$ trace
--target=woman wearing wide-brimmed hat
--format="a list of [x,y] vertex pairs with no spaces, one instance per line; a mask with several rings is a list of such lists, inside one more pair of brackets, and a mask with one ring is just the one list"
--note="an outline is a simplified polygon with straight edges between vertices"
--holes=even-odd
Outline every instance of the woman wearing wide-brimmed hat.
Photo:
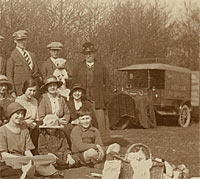
[[67,104],[63,96],[59,95],[58,90],[58,89],[62,84],[62,82],[58,81],[57,80],[55,76],[50,76],[46,78],[45,77],[44,84],[41,88],[41,92],[42,90],[44,93],[39,104],[38,113],[39,119],[42,120],[44,119],[46,115],[51,114],[55,114],[58,118],[60,123],[64,125],[64,129],[63,129],[68,139],[70,138],[69,133],[68,135],[67,124],[69,123],[70,117],[69,110],[67,106]]
[[85,98],[85,89],[80,85],[82,84],[76,83],[72,88],[70,92],[70,99],[67,103],[70,113],[70,120],[71,124],[77,124],[78,120],[77,121],[78,117],[77,112],[81,107],[86,107],[91,110],[92,118],[93,118],[92,125],[97,128],[98,128],[98,125],[96,117],[93,108],[92,110],[92,106],[91,102],[86,99]]
[[43,124],[39,126],[41,132],[39,136],[38,143],[39,144],[38,147],[39,154],[43,155],[48,154],[55,155],[57,159],[55,164],[53,165],[58,169],[65,169],[70,167],[74,165],[75,164],[75,160],[72,157],[67,140],[63,131],[58,129],[63,129],[64,127],[63,125],[59,124],[59,121],[56,115],[52,114],[48,114],[50,115],[46,115],[43,121]]
[[7,106],[14,101],[14,99],[9,93],[9,89],[10,91],[13,87],[12,83],[8,81],[8,79],[5,75],[1,75],[0,73],[0,126],[7,122],[8,118],[7,120],[6,112]]
[[[9,122],[1,127],[0,128],[0,157],[5,163],[0,165],[0,177],[4,177],[5,176],[9,177],[13,175],[16,176],[16,175],[20,176],[21,175],[20,179],[25,179],[27,175],[29,177],[34,177],[35,171],[39,174],[44,176],[55,175],[57,174],[57,170],[55,168],[52,164],[55,163],[56,159],[54,156],[47,155],[39,156],[33,156],[31,150],[35,148],[31,140],[30,135],[28,129],[23,127],[23,123],[26,113],[26,109],[20,104],[16,102],[12,102],[14,103],[9,104],[7,108],[7,113],[9,118]],[[2,166],[4,170],[1,170]]]

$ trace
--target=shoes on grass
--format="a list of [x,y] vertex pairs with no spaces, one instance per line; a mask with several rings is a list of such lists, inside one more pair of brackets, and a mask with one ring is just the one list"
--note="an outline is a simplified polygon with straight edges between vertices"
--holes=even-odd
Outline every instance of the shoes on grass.
[[33,163],[31,159],[28,164],[23,166],[22,167],[22,172],[23,172],[20,178],[21,179],[25,179],[26,177],[33,178],[35,174],[35,165],[34,167]]

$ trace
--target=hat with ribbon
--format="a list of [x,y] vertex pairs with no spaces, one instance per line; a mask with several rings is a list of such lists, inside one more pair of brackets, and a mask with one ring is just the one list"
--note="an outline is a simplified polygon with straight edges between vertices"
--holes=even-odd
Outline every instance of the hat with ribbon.
[[55,128],[59,129],[60,128],[64,128],[64,126],[59,124],[59,119],[56,115],[52,114],[48,114],[48,116],[47,114],[43,120],[43,124],[38,127],[41,128]]
[[0,84],[6,84],[8,88],[8,90],[11,90],[13,87],[12,83],[8,81],[8,79],[5,75],[1,75],[0,73]]
[[19,30],[15,32],[14,31],[13,36],[14,40],[18,40],[27,39],[27,31],[25,30]]
[[63,46],[63,44],[59,42],[51,42],[51,43],[47,45],[48,50],[49,49],[56,50],[61,50]]
[[87,42],[82,45],[82,49],[81,53],[83,54],[94,53],[98,50],[94,48],[94,44],[90,43],[92,42]]
[[56,77],[52,75],[50,76],[45,78],[44,81],[44,85],[42,85],[40,89],[43,91],[45,91],[47,87],[48,84],[55,83],[56,83],[59,89],[60,85],[61,87],[63,83],[60,81],[58,81]]
[[18,111],[23,111],[24,113],[24,117],[26,113],[26,109],[20,104],[16,102],[12,102],[14,103],[9,104],[7,108],[7,115],[9,118],[15,113]]

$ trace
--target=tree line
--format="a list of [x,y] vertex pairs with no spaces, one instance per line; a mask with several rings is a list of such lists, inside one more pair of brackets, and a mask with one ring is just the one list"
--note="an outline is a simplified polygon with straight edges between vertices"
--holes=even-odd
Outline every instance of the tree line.
[[29,32],[28,48],[35,53],[39,64],[48,58],[48,52],[46,48],[47,44],[53,41],[60,41],[64,46],[61,56],[67,60],[72,69],[74,64],[83,58],[80,53],[81,46],[85,41],[89,41],[93,42],[98,50],[97,54],[97,58],[105,63],[110,71],[114,87],[122,85],[124,81],[124,76],[116,69],[138,62],[142,58],[155,58],[162,59],[164,63],[187,67],[193,70],[199,70],[200,38],[200,7],[191,2],[189,5],[185,3],[185,18],[172,20],[172,13],[166,6],[162,4],[160,0],[156,0],[152,3],[144,2],[136,0],[130,0],[122,3],[120,0],[105,2],[98,0],[0,0],[0,34],[5,37],[4,43],[0,50],[7,59],[14,47],[12,33],[20,29],[25,29]]

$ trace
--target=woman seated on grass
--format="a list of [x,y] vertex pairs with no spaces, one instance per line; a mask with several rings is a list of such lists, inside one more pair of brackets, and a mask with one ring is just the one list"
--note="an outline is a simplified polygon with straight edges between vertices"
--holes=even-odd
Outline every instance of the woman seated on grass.
[[55,168],[58,169],[66,169],[71,167],[74,166],[75,162],[76,161],[72,158],[68,143],[64,133],[61,129],[65,127],[64,126],[59,124],[59,121],[57,120],[55,115],[48,115],[44,118],[43,123],[44,124],[39,126],[39,127],[41,130],[41,132],[39,136],[39,139],[38,144],[39,142],[38,148],[39,154],[44,155],[48,154],[56,157],[56,164],[54,164]]
[[[26,176],[30,177],[34,177],[35,171],[39,174],[43,176],[57,176],[58,172],[52,164],[55,163],[56,159],[55,157],[50,155],[38,156],[32,156],[31,150],[35,148],[31,140],[29,132],[27,128],[23,128],[23,121],[26,114],[26,110],[23,106],[16,102],[9,104],[7,109],[9,120],[9,122],[0,128],[0,154],[1,160],[5,163],[1,163],[0,168],[0,173],[1,177],[8,176],[12,175],[12,174],[16,175],[16,170],[19,176],[21,170],[21,175],[20,179],[24,179]],[[5,168],[2,171],[1,168]],[[14,172],[10,172],[10,170],[13,171]]]

